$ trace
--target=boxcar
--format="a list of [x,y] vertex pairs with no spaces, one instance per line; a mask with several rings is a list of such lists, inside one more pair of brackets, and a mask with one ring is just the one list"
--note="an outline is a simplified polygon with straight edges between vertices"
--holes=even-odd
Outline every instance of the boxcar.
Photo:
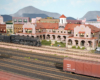
[[63,71],[67,71],[76,73],[86,75],[95,77],[99,77],[100,79],[100,62],[92,61],[84,60],[69,58],[64,58],[63,63]]

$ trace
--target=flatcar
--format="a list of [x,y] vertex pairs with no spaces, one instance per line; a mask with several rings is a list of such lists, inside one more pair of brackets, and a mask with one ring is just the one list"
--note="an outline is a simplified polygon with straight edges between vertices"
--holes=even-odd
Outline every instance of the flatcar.
[[100,62],[92,61],[85,60],[77,59],[70,58],[66,57],[68,58],[64,58],[63,63],[63,71],[75,73],[80,74],[91,76],[100,78]]
[[39,46],[37,47],[41,46],[41,42],[40,42],[39,38],[28,37],[26,36],[12,35],[7,36],[9,35],[0,35],[0,42],[5,42],[19,44],[27,45],[34,46]]

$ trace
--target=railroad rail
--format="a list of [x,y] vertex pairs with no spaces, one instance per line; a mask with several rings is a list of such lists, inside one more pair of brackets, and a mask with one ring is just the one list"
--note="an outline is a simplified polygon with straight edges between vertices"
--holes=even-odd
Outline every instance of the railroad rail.
[[[39,61],[41,60],[35,60],[32,58],[28,59],[23,57],[16,56],[18,55],[13,55],[15,56],[10,57],[12,58],[5,59],[1,59],[0,64],[0,68],[7,70],[9,68],[11,70],[15,70],[20,72],[21,71],[25,72],[23,73],[28,73],[32,75],[34,77],[32,74],[40,76],[43,76],[40,78],[46,77],[42,80],[49,80],[50,77],[50,80],[78,80],[78,79],[85,80],[93,80],[97,78],[94,78],[80,75],[72,74],[67,73],[63,72],[60,70],[56,68],[55,67],[55,71],[53,66],[55,66],[54,63],[48,63],[51,61],[47,62],[48,58],[44,58],[46,59],[44,60]],[[15,53],[23,54],[23,55],[27,53],[29,56],[30,54],[24,51],[19,52],[19,51],[17,52],[17,50],[15,50]],[[3,50],[7,52],[6,53],[8,52],[6,50],[8,49]],[[40,63],[43,64],[38,66],[39,63],[40,65]],[[10,50],[11,51],[14,53],[14,51]],[[44,65],[48,65],[48,67],[46,66]],[[77,76],[75,77],[71,77],[73,76]],[[0,52],[3,53],[3,51]],[[34,63],[38,63],[38,64],[36,64]],[[70,75],[70,77],[67,76]],[[76,77],[77,77],[77,79],[75,79]],[[50,72],[45,72],[48,71]],[[11,53],[10,51],[9,53]],[[51,67],[52,65],[52,69]],[[58,74],[59,72],[59,76]],[[34,53],[33,54],[34,56]],[[39,56],[39,53],[38,54]],[[54,74],[55,73],[57,74]],[[60,75],[61,74],[63,75]]]

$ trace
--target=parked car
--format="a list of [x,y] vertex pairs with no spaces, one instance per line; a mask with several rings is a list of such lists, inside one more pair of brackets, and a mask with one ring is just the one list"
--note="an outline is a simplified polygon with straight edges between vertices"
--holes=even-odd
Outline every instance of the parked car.
[[96,51],[100,51],[100,47],[98,47],[97,46]]

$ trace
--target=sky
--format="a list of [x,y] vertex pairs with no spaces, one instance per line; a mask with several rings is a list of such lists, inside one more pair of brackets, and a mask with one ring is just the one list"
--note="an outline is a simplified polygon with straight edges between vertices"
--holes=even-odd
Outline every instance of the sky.
[[0,15],[5,14],[9,14],[7,15],[12,14],[13,14],[17,12],[19,10],[23,8],[28,6],[32,6],[41,10],[47,11],[50,12],[55,12],[60,14],[64,14],[66,17],[81,18],[89,11],[100,11],[100,0],[0,0]]

